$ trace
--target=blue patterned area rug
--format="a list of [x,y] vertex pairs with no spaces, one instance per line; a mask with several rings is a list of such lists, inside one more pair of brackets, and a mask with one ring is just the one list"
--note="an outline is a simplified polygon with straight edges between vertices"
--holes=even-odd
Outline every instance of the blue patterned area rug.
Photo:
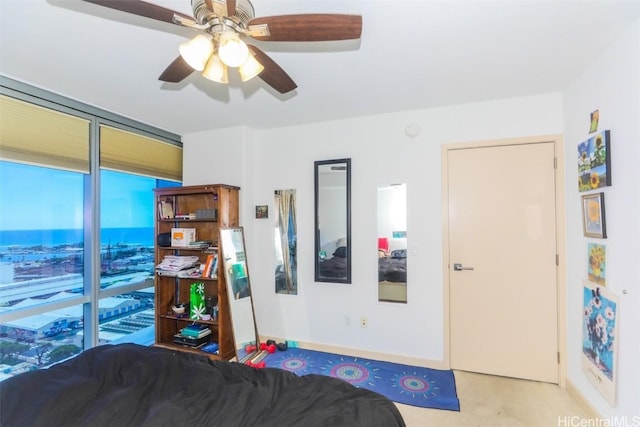
[[267,367],[285,369],[298,375],[317,374],[329,376],[344,380],[357,387],[371,390],[379,393],[396,402],[420,407],[459,411],[460,407],[457,396],[454,376],[452,370],[438,370],[355,357],[290,347],[287,351],[270,354],[264,359]]

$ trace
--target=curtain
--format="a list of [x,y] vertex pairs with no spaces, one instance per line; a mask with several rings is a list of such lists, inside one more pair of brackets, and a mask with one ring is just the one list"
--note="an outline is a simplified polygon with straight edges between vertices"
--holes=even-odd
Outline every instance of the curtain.
[[291,294],[297,294],[297,239],[295,190],[276,190],[276,200],[278,204],[278,210],[277,225],[280,231],[280,243],[282,252],[284,275],[286,286],[286,293]]

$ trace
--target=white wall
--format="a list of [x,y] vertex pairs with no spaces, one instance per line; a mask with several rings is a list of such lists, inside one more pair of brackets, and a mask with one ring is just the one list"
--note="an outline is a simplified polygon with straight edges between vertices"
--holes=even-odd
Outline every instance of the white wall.
[[[640,416],[640,269],[640,179],[637,171],[640,161],[640,20],[636,25],[593,61],[564,93],[566,165],[567,257],[568,321],[568,378],[603,417]],[[587,380],[580,363],[582,328],[582,287],[587,275],[586,245],[589,240],[607,245],[606,271],[607,288],[619,297],[619,334],[617,367],[618,387],[618,404],[612,408]],[[577,190],[577,144],[587,139],[590,113],[598,108],[600,116],[599,130],[611,130],[612,186],[604,188],[607,240],[586,239],[582,234],[580,195]]]
[[[638,415],[640,404],[640,231],[640,182],[637,171],[640,160],[640,22],[589,65],[563,93],[398,113],[263,131],[236,128],[184,136],[185,185],[223,182],[241,186],[241,223],[247,231],[247,245],[260,334],[320,344],[341,346],[439,361],[443,359],[442,254],[440,145],[453,142],[565,133],[566,162],[568,379],[598,412],[605,417]],[[620,333],[618,367],[618,405],[613,409],[588,382],[580,366],[582,323],[582,282],[586,275],[586,240],[581,233],[580,195],[577,191],[576,145],[587,137],[590,111],[600,109],[600,129],[611,129],[613,186],[606,189],[607,247],[607,279],[610,290],[620,296]],[[351,157],[353,161],[353,285],[320,284],[313,282],[313,160]],[[376,186],[391,182],[407,182],[408,204],[409,267],[408,304],[378,303],[376,288]],[[299,296],[275,295],[273,280],[272,220],[253,219],[254,205],[267,204],[273,213],[273,189],[297,188],[299,247]],[[422,133],[412,139],[403,132],[409,123],[419,123]],[[359,316],[368,316],[368,329],[359,328]],[[348,316],[352,326],[344,325]]]
[[[433,109],[412,111],[268,130],[228,129],[184,136],[185,185],[222,182],[241,186],[241,223],[245,228],[249,265],[260,334],[292,340],[407,356],[427,361],[443,361],[443,286],[442,263],[441,150],[443,143],[563,133],[562,99],[560,94],[542,95]],[[352,157],[353,281],[351,285],[314,283],[314,206],[314,160]],[[377,187],[382,184],[407,182],[408,215],[408,304],[377,302]],[[298,296],[276,295],[274,281],[273,219],[254,219],[254,205],[268,204],[272,213],[274,189],[297,189],[298,215]],[[418,136],[411,138],[405,134],[406,125],[417,123],[422,128]],[[360,316],[368,317],[368,328],[359,327]],[[219,159],[210,167],[207,159]],[[222,170],[216,170],[216,164],[222,164]]]

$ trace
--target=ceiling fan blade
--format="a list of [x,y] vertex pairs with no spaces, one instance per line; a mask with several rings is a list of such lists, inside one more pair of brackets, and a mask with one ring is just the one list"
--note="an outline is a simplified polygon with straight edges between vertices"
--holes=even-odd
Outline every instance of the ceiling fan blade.
[[194,71],[184,60],[181,56],[178,56],[163,72],[159,77],[159,80],[167,82],[176,83],[181,81],[187,77]]
[[248,44],[249,49],[253,52],[255,59],[265,68],[258,76],[259,78],[279,92],[284,94],[297,88],[296,84],[284,70],[264,52],[256,46]]
[[224,16],[234,16],[236,11],[236,0],[205,0],[206,5],[209,9],[217,14],[220,14]]
[[269,41],[324,41],[358,39],[361,35],[362,25],[362,17],[358,15],[328,14],[301,14],[297,15],[285,15],[255,18],[248,22],[249,31],[253,25],[268,25],[269,35],[254,35],[254,39]]
[[183,14],[179,12],[150,3],[136,0],[83,0],[83,1],[95,4],[133,14],[169,23],[174,23],[173,19],[174,13],[193,22],[193,17]]
[[236,0],[228,0],[226,1],[227,5],[227,16],[234,16],[236,11]]

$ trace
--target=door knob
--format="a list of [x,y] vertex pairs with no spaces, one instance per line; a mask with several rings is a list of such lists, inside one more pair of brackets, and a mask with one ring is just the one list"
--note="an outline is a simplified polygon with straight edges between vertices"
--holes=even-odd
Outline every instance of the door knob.
[[474,268],[472,267],[464,267],[462,264],[458,263],[454,263],[454,271],[470,270],[474,270]]

